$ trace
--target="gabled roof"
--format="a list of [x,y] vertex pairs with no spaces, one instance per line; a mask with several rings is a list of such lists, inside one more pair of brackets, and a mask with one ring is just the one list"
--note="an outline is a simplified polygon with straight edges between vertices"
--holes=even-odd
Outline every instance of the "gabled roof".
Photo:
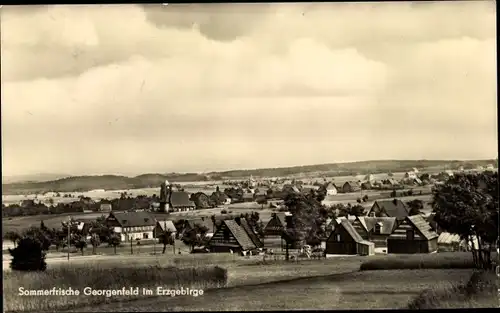
[[349,221],[349,220],[346,219],[341,221],[340,226],[344,228],[353,239],[354,240],[358,243],[360,243],[363,241],[364,241],[360,234],[358,233]]
[[361,186],[357,183],[359,182],[353,181],[348,181],[344,183],[344,185],[347,184],[352,187],[357,187]]
[[245,218],[240,218],[240,221],[241,225],[240,225],[245,231],[256,247],[262,247],[263,245],[261,241],[248,222]]
[[422,235],[428,240],[430,240],[438,237],[438,234],[432,230],[432,229],[428,222],[420,215],[416,215],[412,216],[408,216],[407,218]]
[[251,250],[257,248],[250,238],[247,233],[241,226],[237,224],[235,220],[227,220],[223,221],[234,237],[242,248],[244,250]]
[[336,191],[337,187],[333,182],[329,182],[329,183],[325,185],[325,189],[327,190],[331,190],[335,189]]
[[390,235],[393,231],[396,225],[396,218],[394,217],[374,217],[360,216],[356,218],[360,221],[360,222],[364,229],[368,232],[374,230],[375,226],[378,222],[381,227],[380,232],[380,233],[386,235]]
[[168,220],[166,221],[158,221],[158,223],[163,231],[167,230],[173,232],[177,232],[177,230],[175,226],[172,221]]
[[114,212],[110,213],[110,217],[114,216],[118,222],[122,227],[133,227],[152,226],[156,226],[156,218],[147,212],[141,211],[139,212]]
[[173,191],[171,196],[170,203],[172,207],[195,207],[195,205],[193,201],[189,200],[189,194],[185,192],[177,191]]
[[461,240],[459,235],[457,234],[453,234],[446,232],[444,232],[440,234],[438,238],[438,244],[447,244],[460,243]]
[[378,205],[379,208],[384,210],[390,217],[395,217],[399,219],[403,219],[408,216],[409,213],[408,210],[402,201],[398,199],[393,199],[391,200],[376,200],[373,206]]
[[286,216],[287,216],[285,212],[280,212],[276,213],[276,216],[280,222],[283,226],[284,227],[286,228],[287,226],[286,220]]

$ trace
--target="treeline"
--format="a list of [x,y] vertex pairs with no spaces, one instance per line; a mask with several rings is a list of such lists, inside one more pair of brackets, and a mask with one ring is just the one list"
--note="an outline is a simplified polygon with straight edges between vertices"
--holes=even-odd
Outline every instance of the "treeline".
[[46,204],[37,202],[33,200],[25,200],[20,204],[14,204],[8,205],[2,204],[2,217],[30,216],[37,215],[46,215],[72,213],[82,213],[86,211],[92,211],[97,212],[101,209],[101,204],[111,204],[113,211],[128,211],[133,209],[142,210],[146,210],[150,209],[152,204],[158,202],[159,200],[158,196],[154,195],[152,196],[140,195],[136,197],[132,197],[123,192],[120,198],[109,200],[105,199],[97,200],[93,200],[88,197],[81,197],[77,200],[69,203]]
[[115,175],[89,176],[78,176],[43,182],[32,182],[3,184],[3,194],[38,194],[51,191],[58,192],[84,192],[95,189],[115,190],[120,189],[135,189],[153,187],[157,187],[166,180],[177,182],[209,181],[245,177],[252,175],[258,177],[280,177],[303,173],[321,172],[326,175],[345,176],[372,174],[392,172],[404,172],[417,168],[421,169],[440,166],[454,169],[462,166],[466,169],[471,169],[480,165],[497,164],[495,160],[463,161],[419,160],[387,160],[383,161],[369,161],[346,163],[341,163],[275,168],[244,170],[236,170],[221,172],[214,172],[206,174],[188,173],[180,174],[176,173],[162,174],[145,174],[134,177],[130,177]]

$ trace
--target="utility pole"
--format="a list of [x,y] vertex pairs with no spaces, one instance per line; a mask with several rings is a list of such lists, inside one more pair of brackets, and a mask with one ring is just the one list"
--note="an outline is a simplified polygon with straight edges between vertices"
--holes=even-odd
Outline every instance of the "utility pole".
[[68,230],[67,235],[67,259],[69,262],[70,256],[70,231],[71,217],[70,215],[67,226]]
[[156,228],[157,224],[158,224],[160,223],[156,222],[153,230],[153,240],[154,252],[155,257],[156,255]]
[[132,256],[133,254],[133,242],[131,241],[133,241],[131,237],[129,236],[130,245],[131,251]]

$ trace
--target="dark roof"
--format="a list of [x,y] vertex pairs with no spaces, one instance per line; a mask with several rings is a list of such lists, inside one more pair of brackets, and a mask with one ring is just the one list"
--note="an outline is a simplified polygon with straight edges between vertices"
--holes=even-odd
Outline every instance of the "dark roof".
[[377,205],[380,209],[384,209],[387,214],[391,217],[395,217],[399,219],[403,219],[408,216],[409,213],[406,207],[402,201],[398,199],[393,199],[391,200],[379,200],[375,201],[374,206]]
[[287,227],[286,218],[286,214],[283,212],[280,212],[276,213],[276,216],[283,226],[284,227],[286,228]]
[[348,233],[357,243],[361,243],[363,240],[363,239],[360,235],[355,229],[350,222],[346,219],[344,220],[342,220],[342,222],[340,224]]
[[262,247],[263,245],[261,241],[248,222],[245,218],[241,218],[240,221],[240,226],[243,228],[254,244],[254,245],[258,247]]
[[195,207],[195,205],[193,201],[189,200],[189,194],[185,192],[173,191],[170,200],[170,205],[175,208],[176,207]]
[[251,250],[256,248],[256,246],[252,241],[245,230],[239,225],[237,224],[235,220],[225,220],[224,222],[235,238],[243,250]]
[[380,230],[381,234],[390,235],[393,231],[396,225],[396,218],[394,217],[373,217],[359,216],[361,217],[357,217],[364,228],[368,232],[372,231],[377,223],[380,223],[381,228]]
[[416,215],[412,216],[408,216],[407,218],[422,235],[428,240],[430,240],[438,237],[438,234],[432,230],[432,229],[428,222],[420,215]]
[[120,225],[124,227],[132,227],[151,226],[155,226],[156,222],[155,218],[147,212],[141,211],[139,212],[114,212],[110,213],[110,216],[114,216]]

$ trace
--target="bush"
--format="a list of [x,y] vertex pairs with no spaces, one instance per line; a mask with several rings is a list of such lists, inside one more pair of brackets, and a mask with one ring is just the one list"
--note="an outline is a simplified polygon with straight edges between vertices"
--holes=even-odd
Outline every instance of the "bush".
[[373,270],[383,270],[406,269],[471,269],[475,267],[472,257],[469,253],[452,253],[448,254],[440,253],[435,254],[424,254],[389,256],[383,259],[374,259],[362,263],[360,267],[360,271]]
[[223,209],[222,211],[221,209],[221,214],[227,214],[227,210]]
[[19,240],[17,247],[13,249],[9,249],[9,253],[11,254],[12,258],[10,265],[11,269],[15,271],[45,271],[47,267],[45,260],[46,256],[44,251],[43,251],[41,242],[34,238],[28,237]]
[[[4,273],[4,311],[50,311],[73,308],[89,305],[93,305],[113,301],[119,302],[124,300],[133,298],[135,296],[114,296],[110,298],[103,296],[95,296],[91,297],[83,295],[83,289],[87,287],[104,290],[112,290],[133,287],[152,289],[154,294],[157,286],[161,285],[164,289],[173,288],[207,289],[225,287],[227,283],[227,270],[220,267],[207,267],[185,268],[152,266],[144,267],[107,267],[96,264],[75,267],[63,266],[49,269],[40,273],[30,273],[8,272]],[[79,290],[81,295],[75,296],[19,296],[19,286],[32,290],[51,290],[54,286],[57,288]],[[137,298],[146,297],[140,292]]]
[[491,272],[487,272],[475,271],[471,276],[467,283],[463,284],[450,285],[446,288],[440,289],[431,289],[425,290],[408,304],[408,309],[417,309],[456,308],[478,308],[485,307],[492,308],[498,305],[497,291],[499,286],[498,280],[495,274]]

